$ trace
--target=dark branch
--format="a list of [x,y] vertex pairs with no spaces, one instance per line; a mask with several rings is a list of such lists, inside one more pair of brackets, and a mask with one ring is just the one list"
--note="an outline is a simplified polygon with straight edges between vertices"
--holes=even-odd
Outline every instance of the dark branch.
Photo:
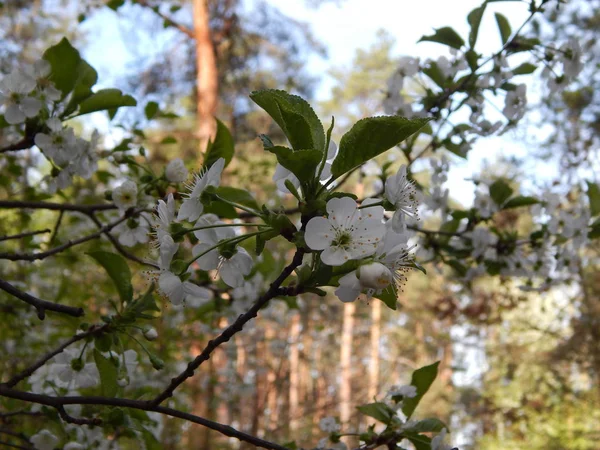
[[43,300],[21,291],[6,281],[0,279],[0,289],[25,302],[36,308],[38,317],[40,320],[44,320],[45,316],[45,311],[47,310],[61,313],[76,317],[80,317],[84,315],[84,309],[73,307]]
[[2,200],[0,200],[0,209],[14,209],[18,208],[25,209],[42,209],[64,211],[76,211],[85,213],[89,213],[99,211],[117,209],[117,207],[113,204],[95,204],[83,205],[64,203],[58,203],[39,201]]
[[19,234],[0,236],[0,241],[4,241],[9,240],[18,239],[26,237],[35,236],[33,235],[43,234],[51,232],[51,230],[49,229],[46,229],[42,230],[34,231],[19,233]]
[[156,412],[173,417],[175,417],[199,424],[229,437],[232,437],[260,448],[275,450],[287,450],[286,447],[270,442],[237,430],[232,427],[197,416],[174,409],[157,405],[153,405],[149,402],[144,401],[120,398],[114,398],[94,396],[79,396],[57,397],[30,393],[13,389],[6,384],[0,384],[0,396],[16,399],[28,402],[41,404],[52,407],[60,411],[66,405],[94,405],[113,406]]
[[89,329],[72,337],[54,350],[44,355],[33,364],[13,377],[7,382],[2,384],[10,388],[14,387],[18,383],[31,375],[39,368],[56,355],[62,352],[66,348],[74,343],[94,334],[102,333],[109,325],[103,325],[101,326],[93,326]]
[[160,12],[158,6],[154,6],[150,4],[145,0],[137,0],[138,4],[151,10],[162,19],[163,19],[166,24],[177,29],[189,37],[195,40],[196,38],[195,34],[193,30],[175,21],[168,16]]
[[199,355],[192,361],[188,365],[186,369],[179,375],[172,379],[168,387],[151,402],[152,405],[158,405],[168,398],[172,396],[174,391],[187,379],[193,376],[196,369],[204,362],[209,359],[212,352],[219,346],[227,342],[237,333],[241,331],[246,323],[257,316],[259,310],[273,298],[280,294],[279,289],[284,280],[302,263],[304,253],[304,249],[298,248],[291,262],[271,284],[266,293],[260,297],[246,313],[239,316],[234,323],[228,327],[217,337],[209,342]]
[[0,153],[4,153],[13,151],[17,151],[31,148],[34,144],[34,142],[33,137],[29,136],[25,137],[21,140],[13,144],[9,145],[6,147],[0,149]]

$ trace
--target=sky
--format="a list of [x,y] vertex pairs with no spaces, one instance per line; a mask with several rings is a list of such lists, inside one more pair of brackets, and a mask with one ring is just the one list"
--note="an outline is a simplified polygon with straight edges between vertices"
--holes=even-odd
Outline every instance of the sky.
[[[326,0],[319,8],[307,6],[306,0],[266,0],[273,6],[289,17],[309,23],[315,36],[327,47],[327,59],[314,55],[307,61],[310,72],[321,78],[316,90],[316,100],[327,99],[334,81],[327,73],[329,68],[344,66],[349,67],[357,50],[369,48],[375,41],[378,30],[384,29],[396,39],[395,54],[417,56],[423,59],[448,55],[448,48],[439,44],[426,42],[416,43],[421,36],[432,33],[436,27],[451,26],[462,36],[468,36],[469,28],[466,18],[469,12],[480,4],[482,0],[421,0],[417,2],[406,0]],[[105,8],[86,23],[93,35],[83,53],[92,65],[98,69],[102,87],[109,87],[114,79],[118,77],[120,67],[130,67],[137,56],[131,53],[131,48],[141,49],[142,55],[150,59],[161,53],[161,46],[168,46],[168,37],[163,43],[154,41],[148,46],[137,46],[127,45],[127,41],[149,39],[134,29],[116,13]],[[474,197],[473,184],[468,180],[486,164],[491,165],[500,154],[524,157],[528,151],[525,145],[509,136],[481,139],[472,151],[468,162],[458,161],[450,173],[449,186],[468,206]],[[489,3],[481,24],[476,49],[484,54],[496,51],[502,46],[493,12],[499,11],[509,18],[515,30],[528,16],[527,2],[504,1]],[[244,0],[244,9],[251,12],[258,0]],[[172,30],[172,36],[176,37],[179,32]]]

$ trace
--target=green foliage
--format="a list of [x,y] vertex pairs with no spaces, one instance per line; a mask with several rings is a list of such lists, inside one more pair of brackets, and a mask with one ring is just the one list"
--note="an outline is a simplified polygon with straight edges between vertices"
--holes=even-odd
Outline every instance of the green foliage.
[[101,386],[101,392],[103,396],[112,397],[116,396],[119,387],[117,383],[118,373],[118,369],[113,360],[105,357],[95,348],[93,352],[95,362],[100,376]]
[[81,58],[79,53],[70,43],[65,37],[59,43],[47,49],[42,57],[49,62],[51,67],[51,74],[49,78],[62,93],[64,98],[68,93],[72,91],[79,76],[78,68],[81,62]]
[[403,141],[423,127],[431,119],[409,119],[397,116],[383,116],[363,119],[357,122],[341,139],[338,154],[332,165],[332,174],[334,179],[359,166]]
[[489,191],[490,195],[493,200],[498,206],[502,206],[508,199],[513,193],[513,189],[503,180],[499,179],[492,183],[489,187]]
[[413,398],[408,398],[403,400],[402,412],[409,418],[411,417],[420,401],[432,385],[438,374],[439,361],[434,364],[417,369],[412,375],[411,384],[417,388],[417,395]]
[[323,157],[323,153],[319,150],[313,149],[309,149],[293,150],[289,148],[281,146],[266,147],[266,150],[276,155],[279,163],[284,167],[292,172],[300,181],[303,184],[307,183],[314,179],[316,170]]
[[508,20],[505,16],[500,13],[495,13],[495,17],[496,21],[500,34],[502,44],[506,44],[508,41],[512,33],[512,29]]
[[482,18],[487,4],[483,3],[482,5],[474,9],[468,14],[467,19],[470,26],[471,27],[469,35],[469,45],[471,49],[474,47],[477,40],[479,30]]
[[121,255],[104,251],[97,251],[86,253],[91,257],[106,270],[113,282],[123,303],[128,302],[133,298],[133,288],[131,282],[131,272],[125,260]]
[[79,63],[77,70],[78,74],[69,102],[65,110],[65,115],[68,115],[75,111],[80,102],[90,97],[93,93],[91,88],[96,84],[98,77],[96,70],[84,60],[82,59]]
[[389,308],[393,310],[397,310],[397,296],[396,292],[392,289],[387,289],[379,293],[374,294],[374,297],[380,300]]
[[312,108],[305,100],[298,96],[289,94],[287,92],[279,90],[262,90],[253,92],[250,96],[252,100],[266,111],[275,121],[281,128],[295,150],[306,149],[316,149],[321,151],[325,151],[325,133],[322,124]]
[[590,207],[591,216],[594,217],[600,214],[600,189],[598,185],[594,183],[588,181],[587,184],[588,188],[587,193],[589,201]]
[[204,167],[208,168],[214,164],[219,158],[224,158],[225,162],[225,167],[230,163],[234,155],[234,140],[228,128],[220,120],[215,118],[217,125],[217,130],[214,142],[209,141],[207,149],[204,158]]
[[136,106],[137,104],[136,100],[131,95],[125,95],[118,89],[104,89],[100,90],[88,97],[80,103],[79,108],[76,115],[78,116],[98,111],[111,110],[126,106]]
[[516,207],[528,206],[540,203],[540,201],[534,197],[528,196],[515,196],[509,200],[503,205],[503,209],[518,208]]
[[363,414],[373,418],[385,424],[389,424],[395,415],[395,411],[388,406],[384,403],[378,402],[368,404],[359,406],[356,408]]
[[231,202],[251,208],[257,212],[261,209],[256,201],[248,191],[228,186],[220,186],[215,192],[217,196]]
[[443,27],[435,30],[435,34],[421,37],[418,42],[429,41],[438,43],[449,46],[456,49],[461,49],[465,43],[461,37],[453,28],[449,27]]
[[531,63],[525,62],[513,69],[512,71],[514,75],[524,75],[533,73],[533,72],[539,67]]
[[159,109],[159,106],[157,102],[153,101],[149,101],[146,105],[144,110],[146,118],[149,120],[153,119],[156,115]]

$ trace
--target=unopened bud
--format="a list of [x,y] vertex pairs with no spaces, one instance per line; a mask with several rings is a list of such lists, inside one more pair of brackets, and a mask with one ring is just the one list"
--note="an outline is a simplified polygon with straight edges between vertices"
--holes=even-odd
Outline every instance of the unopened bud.
[[158,334],[155,328],[150,328],[144,332],[144,337],[149,341],[153,341],[157,339],[158,335]]

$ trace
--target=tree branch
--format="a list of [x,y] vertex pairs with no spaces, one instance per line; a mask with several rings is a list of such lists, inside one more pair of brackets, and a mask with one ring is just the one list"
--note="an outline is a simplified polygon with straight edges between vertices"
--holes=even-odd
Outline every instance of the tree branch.
[[44,320],[46,310],[57,312],[75,317],[80,317],[84,315],[84,310],[81,308],[73,307],[43,300],[21,291],[6,281],[1,279],[0,280],[0,289],[25,302],[36,308],[38,317],[40,320]]
[[48,257],[61,252],[69,248],[99,237],[103,234],[109,231],[116,226],[129,218],[129,215],[125,215],[116,221],[101,227],[98,232],[83,237],[76,240],[69,241],[64,244],[44,252],[34,253],[0,253],[0,259],[5,259],[13,261],[33,261],[47,258]]
[[19,234],[0,236],[0,241],[3,241],[17,239],[25,237],[28,237],[40,234],[44,234],[52,231],[49,229],[45,229],[43,230],[34,231],[19,233]]
[[162,19],[169,25],[177,29],[189,37],[195,40],[196,38],[193,30],[177,22],[168,16],[160,12],[159,7],[150,5],[146,0],[136,0],[139,5],[152,10],[152,11]]
[[[168,416],[175,417],[199,424],[227,436],[232,437],[260,448],[275,450],[288,450],[286,447],[270,442],[237,430],[232,427],[171,408],[150,404],[152,403],[146,401],[118,398],[114,398],[95,396],[77,396],[55,397],[26,392],[13,389],[6,384],[0,384],[0,396],[16,399],[28,402],[41,404],[52,407],[60,411],[66,405],[93,405],[114,406],[141,410],[160,413]],[[77,420],[88,420],[86,419],[74,419]]]
[[11,388],[18,384],[18,383],[31,375],[53,357],[66,349],[66,348],[74,343],[94,334],[101,333],[108,328],[108,324],[103,325],[96,325],[92,326],[86,331],[75,335],[54,350],[47,353],[30,366],[13,377],[7,382],[2,384]]
[[298,248],[290,264],[284,268],[280,275],[272,282],[266,293],[261,296],[247,312],[239,316],[234,323],[228,327],[217,337],[209,342],[199,355],[192,361],[188,365],[186,369],[179,375],[172,379],[168,387],[154,399],[151,402],[152,405],[158,405],[168,398],[172,396],[175,390],[186,380],[194,375],[194,371],[204,362],[209,359],[212,352],[220,345],[227,342],[237,333],[241,331],[246,323],[257,316],[259,310],[273,298],[280,294],[279,289],[284,280],[302,263],[303,256],[305,252],[302,248]]
[[6,147],[0,149],[0,154],[3,153],[27,149],[33,146],[34,144],[33,136],[27,136],[25,137],[19,141]]
[[0,209],[14,209],[18,208],[25,209],[42,209],[64,211],[77,211],[87,213],[98,211],[117,209],[117,207],[113,204],[95,204],[83,205],[64,203],[58,203],[39,201],[2,200],[0,200]]

